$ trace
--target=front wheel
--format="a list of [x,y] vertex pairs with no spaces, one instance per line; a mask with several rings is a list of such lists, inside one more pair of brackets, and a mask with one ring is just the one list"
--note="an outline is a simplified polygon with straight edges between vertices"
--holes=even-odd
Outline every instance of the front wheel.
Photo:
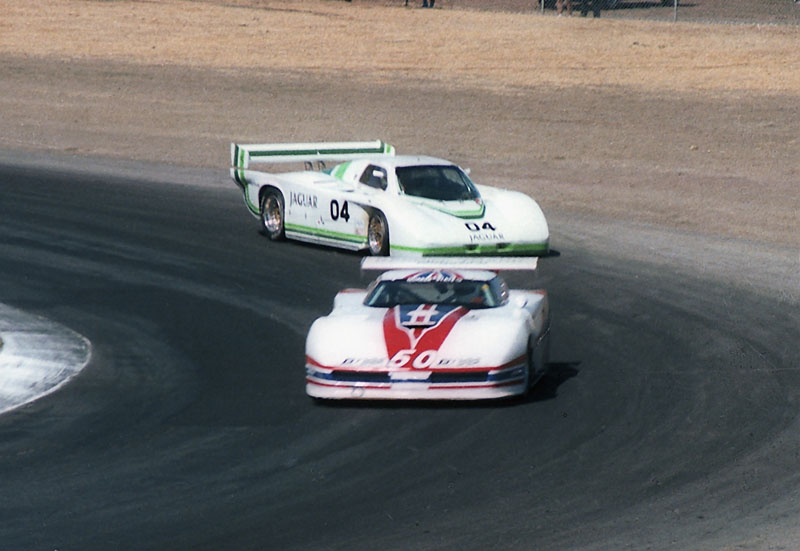
[[384,215],[379,211],[374,211],[370,216],[368,224],[368,245],[370,254],[374,256],[387,256],[389,253],[389,234],[388,225]]
[[267,189],[262,196],[260,208],[260,216],[263,232],[272,240],[282,240],[285,236],[284,213],[284,199],[280,191],[273,189]]

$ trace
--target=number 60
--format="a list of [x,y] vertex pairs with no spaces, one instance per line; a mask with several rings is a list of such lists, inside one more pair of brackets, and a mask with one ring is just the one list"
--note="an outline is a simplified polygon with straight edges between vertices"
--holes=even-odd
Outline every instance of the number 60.
[[396,368],[406,367],[409,362],[411,362],[411,367],[418,369],[423,369],[428,368],[435,364],[438,354],[436,350],[426,350],[414,356],[416,349],[401,349],[389,360],[389,367]]

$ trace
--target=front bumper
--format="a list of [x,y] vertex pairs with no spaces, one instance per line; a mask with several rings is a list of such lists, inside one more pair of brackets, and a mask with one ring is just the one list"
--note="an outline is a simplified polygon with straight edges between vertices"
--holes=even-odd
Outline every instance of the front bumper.
[[469,244],[454,246],[422,247],[409,247],[391,244],[391,254],[403,254],[427,256],[545,256],[549,254],[549,240],[538,243],[495,243]]
[[504,398],[524,394],[528,384],[525,361],[522,357],[510,365],[497,368],[489,368],[389,371],[363,371],[327,368],[311,363],[306,363],[306,392],[310,397],[326,399],[405,400],[479,400]]

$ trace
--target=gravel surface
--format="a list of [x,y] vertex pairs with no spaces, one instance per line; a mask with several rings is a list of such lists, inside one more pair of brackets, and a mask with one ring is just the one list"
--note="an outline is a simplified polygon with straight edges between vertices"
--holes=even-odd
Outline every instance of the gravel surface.
[[[648,224],[757,246],[779,247],[788,260],[797,264],[800,245],[800,204],[797,124],[800,119],[800,62],[796,52],[800,29],[790,26],[666,24],[661,22],[551,18],[523,11],[523,4],[510,0],[481,3],[494,11],[475,11],[475,2],[440,2],[435,10],[403,9],[399,2],[335,1],[94,2],[45,0],[41,3],[5,2],[0,47],[0,148],[21,151],[43,151],[226,169],[230,142],[386,139],[402,152],[421,152],[446,157],[471,168],[477,181],[523,190],[538,199],[546,212]],[[697,9],[719,9],[718,3],[697,1]],[[765,3],[764,14],[784,8],[780,3]]]

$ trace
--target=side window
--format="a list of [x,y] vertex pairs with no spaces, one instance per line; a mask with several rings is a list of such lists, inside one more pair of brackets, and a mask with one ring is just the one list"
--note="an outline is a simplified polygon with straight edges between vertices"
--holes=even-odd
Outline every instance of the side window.
[[491,280],[490,284],[493,289],[496,296],[500,304],[505,304],[508,300],[509,294],[509,290],[506,282],[502,278],[496,277]]
[[387,186],[387,177],[384,169],[369,164],[362,174],[359,180],[361,183],[374,188],[385,190]]

